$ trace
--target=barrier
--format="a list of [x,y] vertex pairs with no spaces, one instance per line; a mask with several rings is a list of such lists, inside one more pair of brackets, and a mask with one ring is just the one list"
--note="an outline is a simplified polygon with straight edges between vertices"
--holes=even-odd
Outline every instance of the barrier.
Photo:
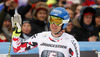
[[99,57],[98,54],[99,53],[95,50],[93,51],[80,51],[80,57]]
[[100,52],[100,41],[96,41],[98,42],[79,42],[80,50],[81,51],[89,51],[96,50]]
[[13,51],[13,47],[11,45],[11,48],[10,55],[14,55],[21,54],[38,54],[39,52],[38,47],[35,48],[21,53],[16,53]]
[[[10,42],[1,42],[0,45],[0,54],[8,54]],[[12,46],[11,45],[11,49],[10,53],[11,55],[18,54],[35,54],[40,53],[38,51],[38,47],[35,48],[25,52],[19,53],[15,53],[13,50]],[[31,52],[34,51],[36,52]]]
[[9,48],[10,43],[8,42],[0,42],[0,54],[8,54]]
[[[97,42],[79,42],[80,50],[81,51],[91,51],[96,50],[100,52],[100,42],[99,41]],[[8,42],[1,42],[0,45],[0,54],[8,54],[9,48],[10,43]],[[12,45],[11,48],[10,55],[25,54],[38,54],[39,50],[38,52],[38,47],[35,48],[31,50],[25,52],[19,53],[15,53],[13,50]],[[34,51],[35,51],[35,52],[34,53]]]

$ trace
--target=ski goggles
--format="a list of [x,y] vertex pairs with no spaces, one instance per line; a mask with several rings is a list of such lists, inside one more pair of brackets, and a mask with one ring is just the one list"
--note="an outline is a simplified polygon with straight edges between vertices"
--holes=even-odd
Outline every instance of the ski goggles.
[[64,23],[68,23],[69,22],[69,18],[68,20],[62,20],[64,19],[59,17],[53,16],[49,16],[49,20],[50,24],[54,24],[58,26],[60,26]]

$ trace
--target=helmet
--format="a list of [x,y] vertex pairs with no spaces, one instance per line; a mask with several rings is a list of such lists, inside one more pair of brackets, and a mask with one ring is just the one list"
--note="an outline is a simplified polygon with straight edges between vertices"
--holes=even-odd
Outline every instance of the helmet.
[[64,22],[63,21],[62,29],[65,29],[68,23],[70,18],[69,15],[69,14],[66,9],[65,9],[61,7],[56,7],[58,8],[54,8],[50,13],[50,16],[54,16],[62,18]]

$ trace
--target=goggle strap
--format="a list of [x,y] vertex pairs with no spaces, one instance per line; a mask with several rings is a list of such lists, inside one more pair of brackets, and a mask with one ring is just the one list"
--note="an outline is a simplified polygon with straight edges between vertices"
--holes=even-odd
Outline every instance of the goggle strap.
[[63,20],[63,23],[68,23],[70,19],[66,19],[68,20]]

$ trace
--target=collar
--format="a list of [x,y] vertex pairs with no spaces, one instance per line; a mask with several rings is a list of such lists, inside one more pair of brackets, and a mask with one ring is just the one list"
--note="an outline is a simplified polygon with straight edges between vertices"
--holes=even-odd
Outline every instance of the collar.
[[62,40],[64,38],[62,37],[63,33],[61,36],[57,37],[53,37],[52,34],[51,34],[49,38],[49,40],[53,41],[54,42],[58,42]]

